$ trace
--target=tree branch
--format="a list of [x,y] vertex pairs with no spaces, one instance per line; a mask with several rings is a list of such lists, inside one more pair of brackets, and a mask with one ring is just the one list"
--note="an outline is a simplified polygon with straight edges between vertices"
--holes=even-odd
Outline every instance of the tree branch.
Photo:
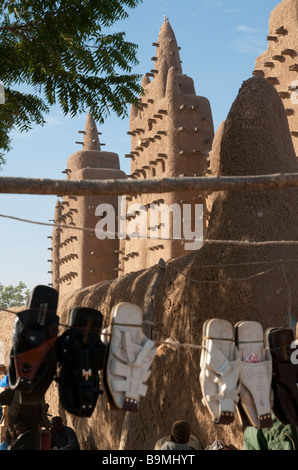
[[1,26],[0,29],[0,31],[8,31],[15,32],[20,29],[26,29],[31,26],[36,25],[36,23],[32,22],[31,23],[23,24],[24,25],[20,24],[18,25],[16,22],[15,24],[5,27]]

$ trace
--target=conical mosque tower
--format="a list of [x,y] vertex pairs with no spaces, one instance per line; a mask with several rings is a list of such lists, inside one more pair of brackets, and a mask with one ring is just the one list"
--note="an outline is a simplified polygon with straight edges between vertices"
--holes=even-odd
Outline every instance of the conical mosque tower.
[[[118,201],[118,196],[65,196],[56,203],[54,223],[60,226],[54,228],[52,236],[52,285],[62,294],[70,294],[73,290],[116,278],[117,274],[119,241],[116,235],[112,238],[99,239],[95,230],[98,223],[104,215],[104,203],[115,209],[115,228],[117,227]],[[85,131],[81,131],[84,136],[81,150],[71,155],[68,160],[66,172],[68,180],[91,180],[114,179],[125,179],[126,175],[120,168],[118,155],[112,152],[102,151],[97,129],[93,117],[89,114],[86,121]]]
[[[206,98],[196,95],[193,79],[183,74],[178,46],[172,27],[166,17],[160,30],[157,43],[152,43],[156,50],[153,69],[143,77],[142,83],[145,94],[141,97],[139,107],[132,106],[130,117],[131,152],[126,157],[131,159],[131,173],[129,177],[135,179],[193,176],[205,176],[208,171],[208,157],[214,135],[213,119],[209,102]],[[161,257],[166,260],[184,255],[198,248],[198,244],[188,244],[185,240],[195,238],[195,231],[199,231],[198,225],[205,226],[206,218],[199,222],[200,212],[199,205],[205,206],[206,196],[189,191],[184,193],[144,194],[127,198],[127,238],[121,245],[119,264],[121,270],[125,273],[149,267],[157,263]],[[175,211],[167,211],[171,206]],[[144,226],[148,229],[144,235]],[[140,210],[133,210],[140,205]],[[139,237],[135,237],[135,232]]]
[[[118,197],[69,197],[58,199],[55,210],[55,222],[60,226],[54,228],[52,236],[52,257],[51,261],[52,285],[62,294],[128,273],[153,266],[162,258],[166,260],[179,257],[201,247],[201,242],[195,242],[195,238],[201,238],[207,222],[208,212],[206,208],[207,194],[186,191],[155,194],[144,194],[123,197],[120,210]],[[153,44],[156,50],[153,69],[142,78],[144,92],[139,101],[139,106],[132,106],[130,116],[131,151],[126,157],[131,159],[130,179],[137,179],[194,176],[204,176],[208,174],[209,156],[214,136],[213,122],[210,104],[207,99],[196,95],[193,79],[183,74],[178,46],[172,27],[166,17],[158,35],[158,42]],[[118,154],[102,151],[94,121],[90,113],[87,118],[82,149],[69,157],[65,172],[70,180],[127,178],[126,174],[120,170]],[[96,208],[107,203],[115,209],[115,233],[120,227],[120,237],[98,239],[95,232],[100,216]]]
[[296,154],[298,157],[298,37],[297,33],[298,25],[298,0],[284,0],[271,12],[269,23],[268,47],[267,51],[260,55],[255,62],[255,69],[252,75],[261,75],[268,79],[274,86],[278,92],[284,104],[288,118],[289,125]]

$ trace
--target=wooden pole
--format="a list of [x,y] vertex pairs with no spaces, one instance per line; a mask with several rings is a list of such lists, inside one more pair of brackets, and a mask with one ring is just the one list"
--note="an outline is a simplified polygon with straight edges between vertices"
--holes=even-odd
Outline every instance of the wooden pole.
[[281,174],[250,176],[198,177],[179,177],[155,179],[137,180],[120,179],[114,180],[65,180],[43,179],[12,177],[0,177],[0,193],[13,194],[28,194],[51,195],[61,196],[68,195],[88,196],[103,195],[129,195],[145,193],[163,193],[172,192],[191,191],[195,190],[199,193],[208,192],[249,190],[268,189],[278,189],[288,187],[298,187],[298,173],[290,173],[288,174]]

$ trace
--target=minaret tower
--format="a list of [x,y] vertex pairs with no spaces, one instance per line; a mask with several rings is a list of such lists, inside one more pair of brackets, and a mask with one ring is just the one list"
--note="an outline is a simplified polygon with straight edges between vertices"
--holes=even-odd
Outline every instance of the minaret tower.
[[268,49],[256,59],[253,75],[265,76],[274,86],[278,92],[283,102],[287,115],[292,138],[296,154],[298,157],[298,37],[297,33],[298,27],[298,0],[283,0],[271,13],[269,21]]
[[[157,50],[153,58],[154,68],[143,77],[142,84],[145,94],[141,96],[139,106],[132,106],[130,117],[131,152],[126,157],[131,159],[131,173],[130,178],[137,179],[192,176],[205,176],[208,165],[208,156],[214,135],[213,119],[209,102],[206,98],[196,95],[193,80],[183,73],[178,45],[172,27],[166,17],[160,30],[157,43],[152,44]],[[191,206],[193,223],[195,205],[205,204],[206,196],[189,191],[184,193],[144,194],[128,199],[129,206],[136,203],[144,206],[147,217],[148,239],[128,238],[125,242],[120,261],[124,267],[124,273],[155,265],[161,257],[166,260],[186,254],[184,241],[185,235],[183,229],[183,208],[187,205]],[[181,222],[177,221],[170,211],[169,224],[169,239],[159,239],[166,219],[160,220],[152,226],[150,216],[152,212],[151,206],[169,208],[174,204],[179,206],[181,211]],[[144,214],[130,214],[128,209],[127,233],[129,237],[137,224],[137,220],[143,220]],[[150,238],[149,230],[153,234],[158,238]],[[180,227],[181,239],[177,236]],[[177,239],[173,240],[174,231]]]
[[[118,260],[119,242],[117,232],[118,196],[63,196],[56,206],[55,215],[55,223],[61,224],[63,228],[54,228],[52,239],[52,285],[59,289],[59,294],[69,294],[74,290],[95,284],[105,280],[110,280],[118,277]],[[88,114],[84,131],[80,131],[84,136],[81,150],[71,155],[68,160],[65,172],[68,180],[88,180],[125,179],[126,175],[120,168],[118,155],[112,152],[102,151],[97,128],[92,115]],[[107,237],[101,240],[97,237],[95,229],[98,223],[103,217],[103,211],[99,212],[97,208],[104,204],[114,208],[115,220],[115,238]]]

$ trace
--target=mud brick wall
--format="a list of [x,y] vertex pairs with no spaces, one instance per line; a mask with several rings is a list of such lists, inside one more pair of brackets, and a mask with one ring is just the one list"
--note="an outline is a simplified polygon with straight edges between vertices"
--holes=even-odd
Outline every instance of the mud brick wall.
[[274,86],[278,92],[283,102],[287,115],[291,134],[296,154],[298,157],[298,54],[298,37],[297,33],[298,25],[298,0],[283,0],[272,12],[269,20],[268,49],[256,59],[253,75],[261,75],[268,79]]

